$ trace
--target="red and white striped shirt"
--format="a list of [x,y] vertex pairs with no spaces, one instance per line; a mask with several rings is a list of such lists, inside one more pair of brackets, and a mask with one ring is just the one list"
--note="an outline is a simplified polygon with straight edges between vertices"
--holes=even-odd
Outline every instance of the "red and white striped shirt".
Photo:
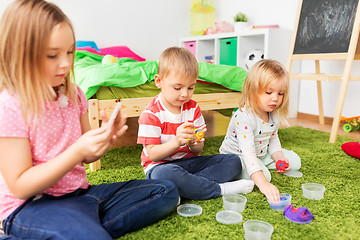
[[179,126],[186,121],[193,122],[195,127],[199,127],[205,124],[200,108],[196,102],[192,100],[185,103],[182,107],[180,114],[175,114],[166,109],[160,98],[161,93],[152,99],[152,100],[144,110],[139,118],[139,127],[137,143],[139,144],[143,144],[144,146],[141,156],[141,163],[144,168],[145,173],[152,167],[157,164],[178,159],[200,155],[200,153],[195,153],[191,152],[187,145],[182,146],[169,156],[161,161],[155,162],[150,160],[146,151],[145,145],[157,145],[165,143],[169,141],[176,136],[176,131]]

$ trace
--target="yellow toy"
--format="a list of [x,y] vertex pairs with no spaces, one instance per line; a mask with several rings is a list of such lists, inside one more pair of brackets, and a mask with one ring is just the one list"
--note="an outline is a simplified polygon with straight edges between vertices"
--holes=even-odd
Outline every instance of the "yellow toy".
[[204,131],[203,133],[202,129],[199,128],[195,130],[195,133],[196,141],[200,141],[203,137],[204,139]]
[[204,133],[201,128],[194,128],[194,132],[196,132],[192,135],[194,135],[194,138],[192,139],[188,138],[189,141],[193,142],[197,142],[201,141],[202,138],[204,138]]

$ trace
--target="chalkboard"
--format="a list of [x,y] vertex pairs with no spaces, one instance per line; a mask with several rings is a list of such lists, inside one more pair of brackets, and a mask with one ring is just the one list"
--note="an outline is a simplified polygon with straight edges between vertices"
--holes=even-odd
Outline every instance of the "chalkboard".
[[310,54],[333,53],[347,53],[352,32],[359,0],[303,0],[302,3],[293,54]]

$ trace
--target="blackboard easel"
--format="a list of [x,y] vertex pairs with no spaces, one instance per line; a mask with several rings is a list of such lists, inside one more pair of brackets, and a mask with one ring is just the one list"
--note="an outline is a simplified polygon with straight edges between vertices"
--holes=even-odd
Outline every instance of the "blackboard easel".
[[[324,124],[324,117],[322,96],[321,81],[341,81],[341,86],[338,98],[336,110],[331,130],[329,142],[335,143],[348,85],[348,82],[353,80],[360,81],[360,76],[351,76],[351,72],[353,61],[360,59],[360,44],[359,39],[360,15],[359,0],[300,0],[297,14],[297,18],[294,30],[287,68],[290,73],[290,79],[312,80],[316,80],[318,97],[319,111],[319,120],[320,124]],[[320,60],[345,60],[343,75],[338,76],[325,74],[320,72]],[[315,73],[291,73],[292,62],[296,60],[315,60]]]

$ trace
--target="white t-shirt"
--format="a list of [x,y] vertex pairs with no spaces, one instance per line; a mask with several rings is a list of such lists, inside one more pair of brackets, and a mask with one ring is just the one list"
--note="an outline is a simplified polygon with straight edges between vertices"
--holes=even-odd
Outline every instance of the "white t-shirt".
[[265,156],[268,151],[271,155],[276,152],[281,150],[281,144],[278,137],[279,120],[271,113],[269,113],[269,122],[265,122],[254,113],[237,110],[232,116],[227,131],[227,133],[220,148],[220,153],[230,153],[239,155],[243,162],[250,177],[255,172],[261,170],[260,159]]

